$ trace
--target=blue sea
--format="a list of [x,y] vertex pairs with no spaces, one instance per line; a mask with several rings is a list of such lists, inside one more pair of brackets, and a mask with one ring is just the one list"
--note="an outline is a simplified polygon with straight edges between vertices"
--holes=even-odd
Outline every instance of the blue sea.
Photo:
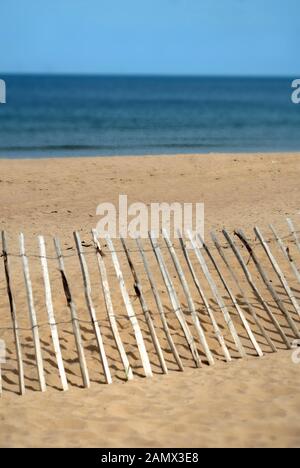
[[293,78],[217,78],[177,77],[142,77],[26,75],[0,75],[7,85],[7,103],[0,106],[0,157],[21,158],[63,157],[68,156],[162,154],[183,153],[236,152],[300,150],[300,106],[291,102],[291,83]]

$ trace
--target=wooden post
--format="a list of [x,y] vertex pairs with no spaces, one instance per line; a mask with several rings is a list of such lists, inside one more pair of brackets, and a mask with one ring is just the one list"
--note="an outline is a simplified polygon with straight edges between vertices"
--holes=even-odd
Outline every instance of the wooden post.
[[289,264],[295,276],[299,283],[300,283],[300,274],[296,265],[290,253],[289,248],[287,248],[282,240],[278,235],[274,227],[270,223],[270,228],[282,252]]
[[101,281],[102,290],[103,292],[106,309],[108,318],[116,345],[122,362],[124,367],[126,378],[128,380],[132,380],[133,378],[132,368],[131,367],[119,332],[117,323],[115,315],[110,291],[108,279],[107,272],[104,260],[104,254],[101,248],[100,243],[97,237],[97,233],[95,229],[92,230],[92,235],[96,253]]
[[145,318],[151,337],[154,346],[159,359],[159,360],[163,373],[167,374],[168,372],[167,366],[164,357],[157,335],[150,313],[147,303],[145,299],[140,281],[138,275],[134,266],[127,246],[123,237],[121,237],[121,241],[124,249],[129,266],[133,276],[134,282],[134,289],[137,295],[141,305]]
[[194,240],[190,231],[187,231],[188,237],[190,241],[199,263],[206,278],[208,282],[214,297],[219,306],[219,307],[223,314],[226,323],[233,338],[235,344],[242,358],[246,356],[245,351],[237,332],[228,310],[218,290],[217,286],[212,277],[210,273],[205,260],[200,250],[197,246]]
[[271,282],[267,274],[262,266],[259,261],[253,249],[250,244],[247,240],[242,230],[237,230],[236,234],[244,245],[249,253],[262,279],[270,293],[273,299],[276,303],[278,305],[279,309],[285,317],[290,327],[295,335],[295,337],[300,339],[300,334],[298,329],[290,314],[281,300],[277,293],[273,287]]
[[163,228],[162,233],[170,254],[175,268],[179,277],[187,302],[188,306],[191,316],[199,337],[200,342],[204,350],[206,356],[210,365],[214,365],[214,359],[208,345],[205,334],[198,317],[196,311],[195,305],[192,298],[188,283],[185,276],[179,260],[172,243],[168,235],[167,231]]
[[197,349],[195,341],[186,321],[181,308],[180,303],[176,294],[175,289],[165,263],[160,249],[158,245],[157,239],[155,238],[154,233],[149,233],[149,236],[153,250],[159,266],[162,276],[168,292],[173,309],[178,320],[184,333],[187,342],[192,354],[194,360],[197,367],[201,367],[201,361]]
[[296,244],[299,251],[300,253],[300,243],[298,235],[296,230],[295,229],[294,225],[291,219],[289,218],[287,218],[287,222],[290,229],[291,233],[293,236]]
[[45,299],[46,307],[51,334],[53,343],[54,350],[56,358],[61,381],[62,385],[63,391],[68,391],[68,384],[65,372],[63,360],[60,345],[58,333],[57,326],[55,319],[53,306],[52,299],[52,295],[47,261],[45,241],[43,235],[38,237],[40,255],[43,278],[45,294]]
[[137,238],[136,241],[139,250],[143,261],[144,266],[154,297],[160,316],[162,323],[163,328],[169,345],[178,366],[181,371],[185,371],[180,357],[177,350],[170,331],[166,318],[164,310],[159,293],[149,266],[144,250],[141,240]]
[[272,253],[268,245],[258,227],[254,227],[254,231],[258,239],[259,239],[266,254],[269,259],[272,266],[288,296],[293,305],[296,312],[300,318],[300,307],[296,298],[289,285],[287,280],[282,271],[280,267]]
[[214,331],[217,338],[224,354],[226,361],[229,362],[232,360],[228,349],[226,345],[225,340],[218,325],[213,312],[206,297],[198,279],[189,255],[188,250],[184,242],[181,234],[180,233],[179,241],[186,261],[192,276],[194,283],[199,294],[202,300],[208,315],[210,319],[213,326]]
[[269,317],[273,323],[280,335],[283,341],[289,349],[290,346],[289,341],[281,327],[277,319],[274,315],[270,309],[268,305],[259,291],[245,262],[238,249],[229,235],[226,230],[222,230],[223,234],[236,256],[241,266],[245,276],[248,282],[255,294],[261,304]]
[[111,254],[113,263],[123,299],[129,319],[133,328],[136,340],[141,358],[142,363],[145,373],[146,377],[153,377],[151,366],[141,330],[126,287],[121,269],[118,258],[111,239],[107,234],[106,238],[107,244]]
[[20,253],[22,260],[24,278],[26,289],[28,306],[34,342],[36,359],[37,368],[40,387],[41,391],[44,392],[46,391],[46,385],[44,373],[43,363],[40,342],[39,333],[36,314],[35,309],[33,296],[32,285],[30,275],[28,259],[26,255],[25,248],[25,242],[23,233],[20,233],[19,239],[20,247]]
[[[214,232],[211,232],[211,236],[214,243],[221,257],[228,269],[233,279],[236,284],[241,295],[255,323],[268,344],[271,348],[274,353],[277,349],[261,323],[254,309],[248,299],[244,291],[241,287],[237,276],[234,271],[230,265],[229,261],[228,261],[224,251],[221,246]],[[241,256],[240,258],[240,264],[244,262]]]
[[88,370],[84,353],[84,350],[81,337],[79,321],[78,320],[76,307],[74,302],[72,296],[69,284],[66,275],[63,257],[62,255],[59,238],[54,238],[54,243],[58,261],[63,287],[66,299],[71,315],[72,324],[79,361],[80,368],[84,387],[89,388],[90,386],[90,382]]
[[86,303],[87,305],[95,335],[98,348],[106,381],[107,384],[111,384],[112,380],[110,371],[105,350],[102,336],[99,324],[97,320],[95,307],[93,303],[92,296],[91,286],[88,268],[84,254],[84,249],[83,249],[79,233],[75,232],[73,233],[78,254],[80,263],[83,281],[84,286]]
[[246,318],[235,297],[223,275],[219,266],[213,255],[208,247],[200,235],[198,235],[199,239],[203,246],[212,263],[215,268],[217,273],[235,308],[245,329],[252,344],[258,356],[261,357],[263,356],[263,352],[256,339]]
[[12,321],[14,337],[16,350],[17,363],[18,367],[19,389],[21,395],[25,395],[25,390],[24,371],[21,346],[19,329],[18,325],[16,308],[11,280],[10,263],[7,245],[7,239],[5,231],[2,231],[2,253],[4,264],[6,283],[7,292],[9,301],[10,311]]

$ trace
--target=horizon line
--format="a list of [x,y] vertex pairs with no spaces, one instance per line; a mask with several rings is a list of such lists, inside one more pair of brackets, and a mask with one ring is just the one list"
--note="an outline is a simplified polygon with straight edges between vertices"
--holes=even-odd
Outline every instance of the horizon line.
[[300,76],[300,72],[297,74],[229,74],[197,74],[193,73],[189,74],[185,73],[181,74],[169,73],[137,73],[131,72],[127,73],[85,72],[12,72],[14,71],[6,72],[1,71],[0,76],[34,76],[73,77],[101,77],[116,78],[120,77],[145,78],[226,78],[237,78],[241,79],[245,78],[252,79],[266,79],[270,78],[277,79],[289,79]]

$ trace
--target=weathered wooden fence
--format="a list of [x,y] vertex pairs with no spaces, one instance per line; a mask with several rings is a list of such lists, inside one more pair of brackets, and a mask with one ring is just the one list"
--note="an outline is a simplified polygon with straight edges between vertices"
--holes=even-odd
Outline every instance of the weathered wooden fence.
[[[117,379],[131,380],[142,374],[151,378],[155,372],[167,374],[170,370],[184,371],[185,367],[213,365],[218,361],[266,355],[281,349],[290,349],[300,342],[299,266],[300,241],[292,220],[287,219],[288,233],[281,238],[274,227],[270,226],[272,237],[267,240],[259,228],[254,227],[254,239],[246,236],[242,230],[237,230],[232,234],[223,229],[222,240],[212,231],[210,241],[204,242],[200,235],[195,237],[189,232],[183,237],[179,231],[177,239],[171,241],[165,229],[158,240],[151,232],[147,241],[139,239],[129,241],[122,238],[114,242],[110,237],[100,240],[93,229],[89,241],[82,241],[78,232],[74,232],[74,245],[63,250],[59,238],[53,240],[53,254],[48,256],[44,236],[38,236],[38,253],[27,253],[24,235],[20,233],[17,253],[11,250],[7,234],[2,232],[2,251],[3,273],[1,277],[0,334],[11,333],[7,346],[6,361],[0,364],[0,391],[17,391],[22,395],[29,389],[36,389],[32,383],[36,381],[42,393],[49,386],[67,391],[70,385],[76,385],[73,364],[79,365],[82,386],[89,387],[92,381],[110,384]],[[101,374],[91,379],[87,356],[87,349],[94,370],[96,364],[101,363]],[[67,270],[66,262],[71,257],[76,259],[78,270]],[[43,309],[47,320],[41,323],[37,313]],[[23,321],[26,314],[29,318],[29,326],[19,325],[19,318]],[[64,297],[64,304],[56,299],[59,289]],[[55,370],[59,380],[59,385],[52,383]],[[50,334],[41,339],[41,331],[46,328]],[[84,299],[76,300],[80,288]],[[74,340],[70,359],[70,337]],[[53,267],[58,275],[53,282]],[[18,262],[20,271],[16,273],[16,265],[11,265]],[[5,313],[10,319],[2,323]],[[67,330],[60,328],[68,324],[71,328]],[[30,264],[34,259],[35,265],[34,271]],[[115,297],[118,293],[119,297],[116,308]],[[28,314],[23,311],[27,302]],[[82,316],[84,308],[88,318]],[[129,332],[123,321],[128,323]]]

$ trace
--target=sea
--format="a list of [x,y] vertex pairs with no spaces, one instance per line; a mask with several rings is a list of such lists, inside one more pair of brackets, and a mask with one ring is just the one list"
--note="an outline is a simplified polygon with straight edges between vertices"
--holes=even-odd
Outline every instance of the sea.
[[31,158],[85,156],[144,155],[187,153],[300,151],[300,105],[293,104],[291,82],[297,77],[279,78],[196,77],[120,76],[5,75],[0,75],[6,84],[6,104],[0,104],[0,158]]

